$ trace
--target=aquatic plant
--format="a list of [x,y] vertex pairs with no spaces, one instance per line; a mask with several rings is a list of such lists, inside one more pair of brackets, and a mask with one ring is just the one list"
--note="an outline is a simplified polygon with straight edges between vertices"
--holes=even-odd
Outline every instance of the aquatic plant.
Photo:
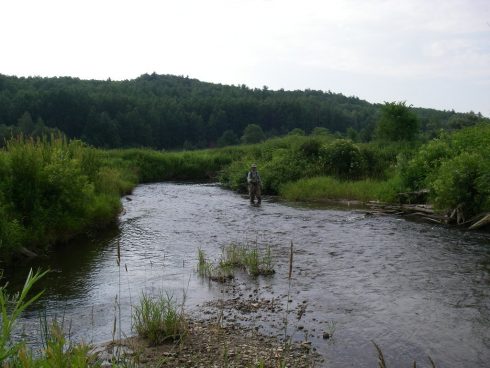
[[39,271],[34,272],[30,270],[23,287],[19,293],[12,295],[7,294],[6,285],[0,287],[0,311],[1,315],[0,352],[0,361],[3,367],[77,367],[81,368],[94,366],[96,359],[90,352],[90,346],[85,344],[72,344],[64,335],[62,327],[57,321],[53,321],[50,325],[44,324],[45,332],[41,331],[43,338],[43,348],[40,352],[36,353],[29,349],[23,341],[17,341],[13,339],[12,332],[19,318],[26,309],[40,298],[44,291],[41,291],[31,297],[28,296],[34,286],[40,279],[46,275],[48,271],[43,272]]
[[148,340],[150,344],[157,345],[167,341],[173,341],[182,339],[185,335],[187,327],[186,319],[183,312],[183,308],[179,310],[178,306],[172,295],[167,294],[163,294],[153,297],[143,292],[138,306],[135,306],[133,313],[133,324],[138,334]]
[[268,275],[273,274],[274,272],[272,261],[272,255],[271,248],[269,245],[262,249],[260,249],[256,243],[254,246],[235,244],[233,243],[223,248],[223,253],[220,262],[221,265],[228,265],[234,268],[240,268],[246,270],[251,276]]
[[43,294],[43,290],[32,297],[28,298],[28,294],[36,282],[44,276],[47,272],[36,271],[34,274],[31,268],[21,292],[13,296],[9,295],[6,290],[6,285],[0,287],[0,307],[1,319],[0,350],[0,361],[7,361],[15,356],[22,347],[22,342],[14,343],[12,339],[12,332],[14,327],[23,311],[38,299]]

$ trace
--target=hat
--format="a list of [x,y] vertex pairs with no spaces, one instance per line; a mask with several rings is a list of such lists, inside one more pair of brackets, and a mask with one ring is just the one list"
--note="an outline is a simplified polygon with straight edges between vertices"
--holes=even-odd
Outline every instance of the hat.
[[251,168],[256,168],[257,166],[255,163],[251,165]]

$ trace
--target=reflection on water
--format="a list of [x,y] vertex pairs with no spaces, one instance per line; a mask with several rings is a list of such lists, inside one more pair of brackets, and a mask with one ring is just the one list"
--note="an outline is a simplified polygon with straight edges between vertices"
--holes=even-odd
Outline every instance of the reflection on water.
[[[305,301],[308,307],[301,322],[305,330],[312,332],[312,343],[326,358],[329,367],[376,367],[376,359],[371,339],[380,345],[390,366],[409,366],[414,359],[424,363],[428,354],[442,367],[486,367],[490,357],[490,258],[489,235],[406,221],[395,217],[368,217],[360,210],[295,207],[266,201],[262,207],[252,207],[240,196],[213,185],[163,184],[140,185],[128,201],[123,199],[124,209],[118,228],[102,237],[61,249],[47,260],[36,260],[36,266],[49,266],[53,271],[41,286],[47,290],[42,300],[23,320],[25,331],[36,330],[39,309],[46,308],[48,315],[62,316],[71,323],[71,335],[78,339],[100,341],[112,338],[114,318],[121,318],[122,333],[131,334],[130,313],[142,290],[158,293],[162,288],[178,296],[187,291],[187,309],[197,312],[204,301],[223,297],[221,286],[204,284],[195,273],[197,248],[201,247],[212,258],[218,257],[221,247],[231,242],[268,244],[272,246],[277,272],[274,277],[256,280],[249,288],[264,287],[265,296],[286,297],[287,290],[288,256],[290,241],[296,244],[292,285],[292,308]],[[324,341],[320,333],[330,321],[336,321],[335,340]],[[14,284],[26,276],[26,265],[19,266],[8,276]],[[261,321],[263,332],[275,333],[274,321]],[[117,244],[121,248],[121,267],[116,266]],[[115,309],[116,295],[121,306],[121,313]]]

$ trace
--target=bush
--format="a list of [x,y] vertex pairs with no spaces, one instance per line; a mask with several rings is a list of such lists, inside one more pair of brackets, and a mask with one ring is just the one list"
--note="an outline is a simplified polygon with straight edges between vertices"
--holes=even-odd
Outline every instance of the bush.
[[415,191],[428,188],[429,184],[429,178],[431,174],[438,170],[442,162],[452,155],[448,142],[438,139],[432,141],[420,148],[415,157],[406,164],[400,167],[400,171],[404,187],[410,190]]
[[490,124],[483,123],[454,132],[450,134],[444,133],[438,138],[421,147],[413,159],[400,166],[400,174],[404,188],[411,190],[417,190],[429,187],[431,199],[437,208],[446,210],[458,208],[467,219],[481,211],[489,211],[490,165],[488,157],[490,157]]
[[334,176],[345,179],[356,179],[362,176],[362,159],[360,151],[358,147],[354,145],[351,141],[340,139],[321,147],[320,154],[320,159],[324,169],[325,174]]
[[436,206],[441,209],[460,209],[466,219],[474,215],[483,211],[490,211],[490,182],[489,178],[490,166],[487,160],[479,154],[463,152],[462,154],[442,163],[437,173],[436,177],[430,184],[433,199]]
[[0,184],[0,250],[2,258],[8,258],[20,245],[32,248],[46,248],[52,244],[65,241],[92,227],[98,227],[114,220],[120,208],[119,196],[124,191],[128,191],[135,184],[122,179],[129,175],[123,175],[121,170],[103,167],[104,161],[102,155],[78,141],[68,141],[62,137],[54,137],[39,139],[20,138],[9,141],[0,155],[0,173],[2,177]]
[[286,149],[279,149],[274,152],[273,158],[262,164],[261,174],[264,191],[271,194],[277,194],[281,185],[288,182],[297,180],[308,175],[310,168],[307,161],[299,157],[292,152]]
[[312,138],[310,138],[299,145],[299,153],[304,157],[309,160],[315,161],[319,158],[320,152],[322,146],[322,142],[318,139]]

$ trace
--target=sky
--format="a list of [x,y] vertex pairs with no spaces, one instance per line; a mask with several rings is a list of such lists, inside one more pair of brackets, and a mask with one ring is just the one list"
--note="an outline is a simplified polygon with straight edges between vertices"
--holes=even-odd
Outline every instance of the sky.
[[85,79],[133,79],[145,73],[184,75],[208,82],[263,88],[293,90],[315,89],[355,96],[370,102],[403,101],[414,106],[467,112],[471,110],[490,117],[490,0],[184,0],[0,0],[0,74],[22,76],[70,76]]

